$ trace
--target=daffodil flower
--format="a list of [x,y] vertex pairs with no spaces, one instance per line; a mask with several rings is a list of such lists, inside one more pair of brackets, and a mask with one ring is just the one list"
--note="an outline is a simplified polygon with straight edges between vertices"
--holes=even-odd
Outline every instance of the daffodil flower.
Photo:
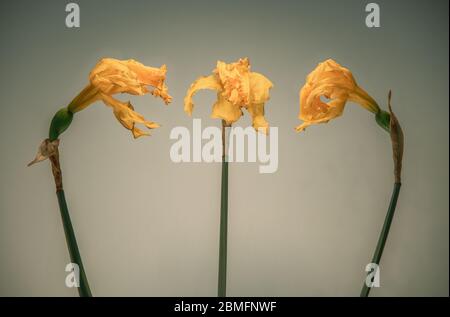
[[[382,118],[389,114],[380,109],[376,101],[364,90],[358,86],[350,70],[340,65],[332,59],[328,59],[317,66],[307,77],[306,82],[300,92],[300,111],[299,118],[304,122],[295,129],[299,132],[302,131],[309,126],[315,124],[325,123],[342,115],[347,101],[351,101],[356,103],[371,112],[377,115],[377,120],[383,128],[389,129],[389,122],[388,118]],[[322,101],[323,97],[330,100],[328,102]]]
[[[394,165],[394,173],[395,181],[390,203],[383,227],[371,262],[379,265],[384,247],[385,246],[399,195],[401,184],[401,175],[404,141],[404,137],[402,129],[398,120],[391,107],[391,91],[388,95],[388,104],[389,112],[382,110],[374,99],[364,90],[358,86],[352,74],[347,68],[343,67],[333,60],[329,59],[319,64],[307,77],[306,83],[302,88],[300,92],[300,111],[299,118],[304,122],[295,129],[299,132],[314,124],[325,123],[342,115],[346,102],[351,101],[361,105],[362,107],[375,114],[376,122],[390,134],[392,146]],[[367,278],[360,293],[360,297],[368,297],[371,288],[367,284]],[[326,102],[320,98],[324,98],[330,100]]]
[[[113,109],[113,112],[117,119],[126,129],[130,130],[135,138],[149,134],[136,127],[136,124],[141,124],[151,130],[160,126],[158,124],[147,120],[141,115],[135,111],[132,105],[128,102],[122,102],[112,97],[119,93],[125,93],[133,95],[143,95],[150,93],[157,97],[161,97],[166,104],[171,103],[171,98],[168,94],[168,89],[164,82],[166,74],[166,65],[159,68],[148,67],[132,59],[126,60],[120,60],[109,58],[104,58],[98,63],[90,73],[89,78],[90,82],[72,101],[67,108],[69,112],[74,113],[81,111],[98,100],[102,100],[105,104]],[[148,86],[154,87],[151,91]]]
[[[34,160],[29,165],[42,161],[52,156],[59,143],[57,142],[59,135],[65,131],[71,123],[74,114],[82,110],[100,100],[106,105],[112,108],[114,114],[117,119],[126,129],[130,130],[135,138],[150,134],[140,129],[135,125],[140,124],[149,129],[153,129],[159,127],[157,123],[147,120],[140,114],[136,112],[130,102],[123,102],[114,98],[113,95],[121,93],[125,93],[133,95],[144,95],[148,93],[163,99],[166,104],[170,103],[172,99],[165,84],[166,71],[167,71],[165,64],[159,68],[148,67],[132,59],[126,60],[119,60],[111,58],[104,58],[97,63],[90,73],[89,78],[89,84],[72,100],[68,106],[61,109],[55,114],[50,125],[49,138],[43,141],[39,147],[38,152]],[[149,86],[154,88],[150,91]]]
[[[106,58],[99,61],[89,74],[89,84],[72,100],[68,106],[61,109],[54,115],[50,125],[49,137],[42,142],[34,159],[27,166],[49,159],[51,163],[55,184],[57,197],[71,263],[78,265],[79,273],[79,284],[77,288],[81,297],[91,297],[92,295],[71,221],[63,187],[62,174],[59,157],[59,137],[71,124],[74,114],[84,109],[99,100],[103,101],[107,106],[111,107],[116,118],[126,129],[130,130],[135,138],[148,134],[135,126],[140,123],[149,129],[157,128],[159,125],[151,121],[146,120],[142,115],[136,112],[130,102],[123,102],[116,99],[112,96],[119,93],[127,93],[133,95],[143,95],[150,93],[157,97],[161,97],[167,105],[171,101],[165,81],[166,69],[165,65],[159,68],[148,67],[134,60],[121,60]],[[154,87],[150,91],[149,86]]]
[[222,61],[218,61],[212,75],[201,77],[194,81],[188,90],[184,100],[184,110],[190,115],[192,115],[194,105],[192,100],[197,91],[203,89],[217,90],[217,100],[214,104],[211,117],[222,119],[229,125],[237,121],[243,115],[242,108],[246,108],[252,118],[252,126],[257,130],[261,129],[265,133],[267,133],[269,125],[264,116],[264,104],[270,98],[269,91],[273,86],[270,80],[263,75],[255,72],[251,72],[248,58],[243,58],[233,63],[227,64]]

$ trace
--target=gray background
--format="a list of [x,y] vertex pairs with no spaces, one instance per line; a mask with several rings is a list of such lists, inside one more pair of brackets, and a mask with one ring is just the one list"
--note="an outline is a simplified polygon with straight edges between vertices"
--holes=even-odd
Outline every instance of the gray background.
[[[99,102],[78,114],[69,130],[62,137],[60,149],[65,188],[72,219],[93,293],[99,296],[215,296],[217,286],[220,163],[175,164],[171,162],[169,132],[175,126],[192,126],[192,120],[183,111],[182,101],[187,88],[196,77],[209,74],[219,58],[229,62],[248,55],[253,69],[266,75],[275,84],[265,114],[271,125],[279,127],[279,170],[273,174],[259,174],[257,164],[237,163],[230,166],[228,295],[233,296],[359,296],[365,265],[371,258],[391,194],[393,179],[390,140],[367,111],[350,102],[343,117],[326,125],[313,127],[303,134],[295,134],[294,128],[298,123],[298,90],[317,63],[331,57],[352,70],[359,84],[386,108],[387,90],[393,89],[393,104],[406,134],[403,186],[381,267],[381,288],[373,290],[371,296],[449,296],[448,103],[448,1],[375,1],[381,6],[381,29],[370,29],[365,26],[365,1],[81,1],[81,29],[65,28],[65,1],[0,1],[0,133],[1,163],[0,220],[0,296],[77,296],[76,290],[64,287],[65,267],[69,260],[48,161],[26,169],[42,139],[46,137],[51,117],[86,85],[89,71],[101,57],[133,58],[152,66],[168,65],[168,85],[175,102],[168,106],[150,96],[130,98],[139,112],[162,125],[151,137],[136,140],[116,121],[110,109]],[[209,117],[215,93],[206,91],[196,96],[195,117],[203,119],[203,125],[221,125]],[[237,124],[245,127],[251,123],[247,114]]]

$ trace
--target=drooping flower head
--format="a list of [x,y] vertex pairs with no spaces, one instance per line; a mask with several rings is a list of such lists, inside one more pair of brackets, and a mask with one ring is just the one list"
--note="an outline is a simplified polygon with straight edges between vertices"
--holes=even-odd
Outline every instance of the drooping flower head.
[[269,91],[274,85],[263,75],[255,72],[251,72],[248,58],[244,58],[232,63],[228,64],[222,61],[218,61],[212,75],[198,78],[190,87],[184,99],[184,110],[191,116],[194,105],[192,100],[197,91],[203,89],[211,89],[217,91],[217,100],[214,105],[211,117],[222,119],[229,125],[237,121],[242,115],[242,108],[246,108],[252,117],[253,127],[257,130],[261,128],[263,132],[267,133],[269,125],[264,116],[264,104],[270,98]]
[[[346,102],[351,101],[356,103],[375,114],[379,114],[381,110],[375,100],[366,92],[358,86],[352,74],[347,68],[343,67],[333,60],[328,59],[317,66],[307,77],[306,82],[300,92],[300,111],[299,118],[304,122],[295,129],[299,132],[302,131],[309,126],[314,124],[325,123],[332,119],[339,117],[343,113]],[[320,98],[325,98],[329,100],[327,103]]]
[[125,93],[133,95],[144,95],[148,93],[163,99],[166,104],[170,103],[172,98],[168,93],[168,89],[165,84],[166,66],[164,65],[159,68],[148,67],[132,59],[126,60],[120,60],[109,58],[104,58],[97,63],[90,73],[89,78],[89,84],[72,100],[68,106],[61,109],[55,114],[50,125],[49,138],[42,142],[35,158],[29,165],[45,160],[52,156],[56,153],[59,143],[58,136],[68,128],[72,121],[74,114],[84,109],[95,102],[101,100],[108,106],[112,108],[113,112],[117,119],[126,129],[130,130],[135,138],[145,135],[150,134],[140,129],[135,125],[141,124],[147,128],[151,129],[159,127],[157,123],[147,120],[140,114],[136,112],[130,102],[123,102],[114,98],[113,95],[120,93]]
[[[148,67],[132,59],[126,60],[120,60],[109,58],[104,58],[94,67],[90,73],[89,78],[90,83],[76,96],[68,106],[68,110],[73,113],[79,112],[96,101],[101,100],[108,106],[112,108],[114,114],[118,120],[126,129],[130,130],[135,138],[149,134],[136,127],[136,123],[146,126],[149,130],[160,126],[158,124],[147,120],[141,115],[135,111],[132,105],[128,102],[123,102],[113,98],[113,95],[120,93],[127,93],[133,95],[143,95],[150,93],[157,97],[161,97],[166,104],[171,103],[171,98],[168,94],[168,87],[165,85],[166,69],[165,65],[159,68]],[[153,87],[150,91],[148,87]]]

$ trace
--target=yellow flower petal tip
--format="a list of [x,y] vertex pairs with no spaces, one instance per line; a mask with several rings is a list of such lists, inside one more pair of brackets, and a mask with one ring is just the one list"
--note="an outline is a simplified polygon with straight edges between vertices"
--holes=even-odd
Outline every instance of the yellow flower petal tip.
[[133,59],[123,60],[119,60],[111,58],[102,58],[91,71],[89,75],[89,79],[90,83],[76,96],[68,106],[69,111],[73,113],[79,112],[93,103],[100,100],[113,109],[113,112],[117,119],[126,129],[130,130],[135,138],[149,134],[135,127],[136,124],[142,124],[149,129],[157,128],[159,125],[146,119],[134,110],[133,106],[128,102],[123,102],[113,98],[113,94],[126,93],[132,95],[144,95],[149,93],[156,97],[160,97],[166,105],[172,101],[172,97],[168,93],[168,88],[165,83],[167,68],[166,64],[156,68],[147,66]]
[[[376,114],[380,111],[378,104],[370,95],[357,85],[352,73],[347,68],[343,67],[333,60],[329,59],[321,63],[307,76],[305,85],[301,89],[299,94],[300,108],[299,118],[304,123],[295,128],[297,132],[303,131],[309,126],[315,124],[325,123],[342,115],[347,101],[351,101],[356,103],[368,110]],[[327,98],[328,101],[322,100]]]
[[200,77],[192,83],[186,94],[184,101],[184,110],[188,115],[192,115],[194,106],[193,97],[199,90],[208,89],[217,91],[217,100],[213,106],[211,117],[224,120],[227,124],[231,124],[237,121],[243,115],[242,108],[246,108],[252,118],[253,126],[257,131],[260,127],[267,133],[268,124],[264,117],[264,104],[270,98],[269,91],[274,85],[264,75],[250,71],[250,62],[248,58],[241,58],[237,62],[231,63],[226,63],[222,61],[218,61],[211,75]]
[[307,129],[306,128],[310,125],[308,124],[304,123],[300,125],[295,128],[296,132],[298,132],[298,133],[303,131]]

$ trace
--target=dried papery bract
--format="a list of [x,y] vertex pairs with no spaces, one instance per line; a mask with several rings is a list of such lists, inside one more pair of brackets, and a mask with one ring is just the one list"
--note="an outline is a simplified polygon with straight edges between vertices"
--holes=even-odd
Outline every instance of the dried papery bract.
[[388,103],[389,110],[390,116],[390,133],[392,145],[394,165],[394,171],[395,183],[401,183],[401,176],[403,155],[404,145],[404,137],[402,129],[398,120],[396,116],[392,110],[391,101],[392,94],[389,90]]

